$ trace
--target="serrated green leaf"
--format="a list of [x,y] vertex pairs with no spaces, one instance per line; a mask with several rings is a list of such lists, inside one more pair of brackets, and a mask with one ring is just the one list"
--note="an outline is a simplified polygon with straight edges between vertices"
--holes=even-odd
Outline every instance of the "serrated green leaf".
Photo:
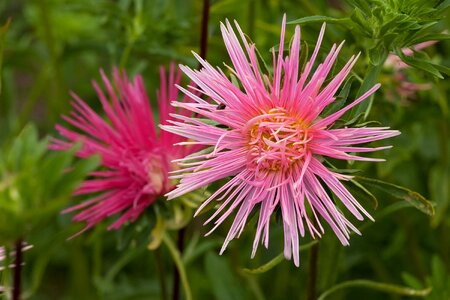
[[432,216],[434,215],[434,208],[431,202],[418,193],[410,190],[406,188],[390,183],[375,179],[358,176],[355,176],[354,179],[364,185],[376,188],[398,199],[403,200],[408,202],[421,211],[426,214]]

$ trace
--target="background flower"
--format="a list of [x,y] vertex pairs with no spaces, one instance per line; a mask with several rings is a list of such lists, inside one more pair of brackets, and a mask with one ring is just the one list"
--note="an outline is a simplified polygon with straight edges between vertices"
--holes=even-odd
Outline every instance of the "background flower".
[[201,92],[215,102],[211,104],[183,89],[196,103],[184,103],[174,102],[174,106],[189,110],[226,127],[220,127],[198,119],[176,116],[181,122],[169,121],[172,125],[162,126],[166,130],[194,140],[199,144],[213,146],[211,153],[192,156],[182,160],[183,169],[175,171],[182,180],[176,189],[168,193],[169,200],[228,176],[234,176],[204,202],[199,211],[212,201],[221,201],[219,208],[206,223],[215,220],[213,230],[237,209],[235,218],[222,247],[222,253],[230,241],[240,235],[252,211],[259,208],[259,215],[253,247],[253,257],[260,241],[268,248],[270,217],[277,209],[281,209],[284,231],[285,257],[290,259],[293,254],[295,264],[299,266],[299,235],[304,236],[307,230],[313,238],[320,237],[325,231],[322,220],[328,223],[343,245],[348,245],[349,233],[358,231],[343,214],[327,191],[331,191],[358,220],[371,217],[340,181],[349,180],[351,176],[343,175],[327,168],[323,158],[332,158],[343,160],[382,161],[383,159],[359,157],[353,153],[381,150],[390,147],[358,147],[352,146],[399,135],[398,131],[380,127],[332,128],[334,124],[343,114],[375,92],[379,88],[377,84],[347,106],[327,116],[322,115],[325,108],[336,100],[336,93],[359,56],[353,56],[334,77],[324,84],[344,44],[334,45],[324,61],[311,73],[318,54],[325,30],[323,26],[311,58],[299,76],[300,26],[296,27],[289,56],[283,57],[285,37],[285,16],[282,25],[278,56],[273,49],[273,77],[269,74],[261,74],[254,44],[249,44],[238,24],[236,26],[243,46],[229,23],[221,24],[222,35],[233,65],[230,70],[237,79],[240,88],[227,78],[225,74],[197,56],[203,67],[200,71],[194,71],[187,67],[180,67],[200,88]]
[[[74,131],[61,125],[55,126],[64,139],[54,139],[52,148],[56,150],[65,150],[71,147],[77,142],[82,142],[81,149],[75,154],[83,159],[95,154],[100,154],[102,161],[102,168],[91,173],[91,178],[86,180],[76,191],[76,195],[95,194],[92,198],[77,205],[66,209],[65,213],[79,211],[73,218],[74,221],[86,222],[85,231],[99,222],[113,215],[121,214],[107,229],[118,229],[127,221],[134,222],[146,208],[174,187],[172,182],[168,177],[168,172],[174,169],[171,160],[187,155],[197,148],[185,146],[173,146],[185,139],[167,132],[158,132],[152,109],[141,76],[136,76],[133,81],[129,81],[125,73],[114,68],[112,84],[102,70],[101,75],[108,94],[105,94],[97,83],[93,83],[106,117],[105,119],[91,109],[84,101],[74,94],[73,111],[63,118],[81,132]],[[180,82],[181,74],[172,63],[167,77],[162,67],[160,73],[160,89],[156,92],[160,124],[166,124],[175,109],[169,105],[169,100],[177,99],[178,91],[174,85]]]

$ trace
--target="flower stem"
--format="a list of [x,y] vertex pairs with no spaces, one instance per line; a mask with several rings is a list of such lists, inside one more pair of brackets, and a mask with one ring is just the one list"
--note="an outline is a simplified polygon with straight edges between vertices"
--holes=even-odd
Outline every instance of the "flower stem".
[[[209,0],[204,0],[203,3],[201,24],[200,33],[200,57],[205,59],[207,54],[208,34],[208,29],[209,11],[210,5]],[[173,291],[173,300],[179,300],[179,290],[180,278],[179,269],[176,268],[174,272]],[[178,251],[181,255],[183,252],[184,246],[185,228],[181,228],[178,232],[178,238],[177,243]],[[202,66],[200,64],[199,68]]]
[[168,300],[166,287],[165,276],[164,267],[162,263],[160,248],[159,247],[154,250],[156,265],[157,270],[159,279],[161,294],[161,299],[163,300]]
[[316,298],[316,287],[318,268],[319,245],[319,243],[318,242],[311,247],[311,249],[309,261],[308,284],[307,289],[307,300],[315,300]]
[[13,285],[12,296],[12,300],[18,300],[20,299],[21,289],[21,282],[22,260],[22,239],[19,238],[16,243],[15,246],[15,253],[14,272]]
[[323,300],[327,298],[331,294],[339,290],[351,287],[362,287],[368,289],[376,290],[391,294],[402,295],[407,296],[422,297],[427,296],[431,291],[431,287],[419,290],[401,286],[383,283],[368,280],[360,279],[358,280],[347,281],[336,285],[325,292],[317,299],[319,300]]
[[206,58],[207,53],[208,33],[208,29],[209,11],[210,3],[209,5],[209,0],[204,0],[203,3],[202,18],[201,25],[201,29],[200,50],[200,57],[204,59]]
[[190,287],[188,282],[186,273],[181,257],[180,253],[177,249],[172,241],[168,235],[169,234],[165,234],[163,238],[163,242],[167,247],[173,259],[176,266],[183,286],[186,299],[187,300],[192,300],[192,296]]

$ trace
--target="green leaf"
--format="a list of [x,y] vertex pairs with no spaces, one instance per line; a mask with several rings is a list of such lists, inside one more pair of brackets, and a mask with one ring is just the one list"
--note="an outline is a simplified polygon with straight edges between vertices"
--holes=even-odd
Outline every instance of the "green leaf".
[[289,24],[303,24],[317,22],[337,23],[343,22],[347,22],[350,20],[347,18],[336,18],[325,16],[310,16],[306,17],[300,18],[286,23]]
[[404,187],[399,186],[394,184],[375,179],[358,176],[355,176],[354,179],[364,185],[376,188],[398,199],[406,201],[413,205],[416,208],[428,215],[433,216],[435,212],[432,203],[418,193],[410,190]]
[[445,218],[447,215],[448,208],[450,205],[450,187],[448,183],[450,182],[450,168],[440,165],[435,165],[431,170],[429,174],[429,186],[431,198],[436,204],[436,213],[431,223],[433,227],[437,227]]
[[426,34],[428,35],[418,37],[410,41],[409,42],[406,46],[407,47],[413,46],[420,43],[430,41],[439,41],[446,40],[450,39],[450,35],[449,34],[441,33],[432,33],[430,34]]
[[371,9],[367,1],[365,0],[347,0],[345,1],[354,7],[356,7],[362,10],[363,11],[370,12],[371,10]]
[[419,290],[397,285],[390,284],[361,279],[357,280],[346,281],[341,283],[334,286],[320,295],[318,300],[323,300],[327,298],[332,294],[339,290],[354,287],[359,287],[364,288],[381,291],[390,294],[409,296],[423,297],[427,295],[431,292],[432,288],[431,287],[424,289]]
[[350,76],[345,82],[339,94],[336,98],[336,100],[331,103],[331,104],[327,106],[323,114],[324,116],[328,116],[336,112],[343,107],[347,99],[351,89],[352,83],[354,82],[355,78],[354,76]]
[[395,52],[397,56],[399,56],[402,60],[404,62],[409,65],[427,72],[431,74],[440,79],[443,79],[443,77],[437,68],[433,64],[428,61],[420,59],[418,59],[413,56],[407,56],[399,49],[398,48]]
[[359,198],[362,198],[367,200],[369,202],[374,206],[374,209],[377,209],[378,205],[378,201],[376,197],[367,189],[362,185],[355,180],[350,180],[351,184],[352,182],[352,187],[349,188],[352,190],[352,194],[354,194],[354,192],[357,196],[359,195],[358,199]]
[[450,0],[446,0],[444,1],[435,8],[439,11],[442,11],[446,9],[450,6]]
[[[370,64],[363,81],[358,91],[357,95],[358,97],[362,95],[376,84],[378,80],[379,75],[383,67],[384,62],[387,56],[384,59],[378,58],[378,62],[381,64],[376,65]],[[350,116],[356,116],[362,113],[364,114],[364,119],[366,119],[370,112],[373,103],[374,95],[373,93],[369,98],[365,100],[356,107],[352,108],[350,112]]]
[[411,287],[415,289],[423,289],[423,286],[421,282],[415,277],[408,273],[402,273],[402,278],[405,283]]
[[164,219],[156,210],[156,223],[152,229],[150,234],[149,241],[147,248],[150,250],[154,250],[158,248],[160,245],[162,241],[165,234],[165,224]]

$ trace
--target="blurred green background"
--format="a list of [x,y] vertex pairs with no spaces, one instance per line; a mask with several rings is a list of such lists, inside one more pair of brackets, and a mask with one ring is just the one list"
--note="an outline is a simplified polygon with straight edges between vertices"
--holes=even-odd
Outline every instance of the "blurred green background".
[[[349,98],[353,100],[373,65],[380,65],[374,80],[383,84],[381,91],[377,92],[368,119],[401,131],[402,135],[389,141],[395,148],[381,153],[388,161],[376,164],[355,163],[351,168],[363,169],[361,176],[376,178],[418,192],[433,203],[435,214],[430,216],[414,208],[408,200],[418,198],[408,190],[381,192],[368,186],[378,199],[377,209],[370,201],[361,200],[377,221],[357,224],[364,235],[351,237],[351,247],[343,247],[329,231],[320,242],[317,284],[318,295],[345,281],[364,279],[422,290],[432,286],[425,299],[450,300],[450,156],[449,79],[440,66],[450,66],[450,42],[445,39],[425,49],[412,68],[402,69],[400,79],[395,79],[396,70],[383,64],[387,54],[411,45],[413,32],[422,31],[437,38],[449,28],[448,1],[370,1],[369,10],[359,1],[319,0],[276,1],[272,0],[215,0],[210,3],[207,60],[220,67],[230,63],[219,31],[219,21],[236,19],[267,61],[271,61],[270,49],[278,43],[282,16],[285,12],[289,21],[313,15],[332,17],[329,22],[319,57],[323,59],[333,43],[346,42],[337,64],[336,71],[355,53],[361,51],[362,55],[353,72]],[[34,124],[40,137],[55,135],[54,126],[70,109],[69,90],[74,91],[95,109],[100,108],[90,80],[99,80],[99,68],[110,72],[113,66],[121,66],[131,75],[142,73],[152,102],[159,83],[158,67],[174,61],[196,67],[197,63],[190,51],[199,52],[202,1],[186,0],[157,1],[13,0],[0,2],[0,49],[1,53],[0,132],[1,154],[6,158],[19,133],[33,139],[32,129],[23,130],[27,124]],[[147,216],[118,232],[107,232],[102,225],[72,240],[66,240],[81,228],[79,224],[71,224],[70,215],[60,215],[58,210],[81,200],[69,198],[70,188],[77,184],[77,179],[65,178],[49,183],[49,173],[62,174],[69,161],[58,163],[59,169],[40,167],[41,155],[18,169],[28,168],[43,186],[68,187],[57,196],[39,192],[46,204],[24,207],[37,213],[40,206],[58,201],[25,238],[34,247],[25,253],[24,294],[29,299],[162,299],[156,261],[162,263],[166,288],[170,295],[174,263],[164,247],[155,252],[147,251],[147,240],[154,220]],[[203,214],[188,225],[184,259],[194,299],[305,299],[308,280],[309,249],[302,251],[300,268],[285,260],[266,273],[257,275],[246,273],[242,268],[256,268],[282,252],[282,225],[273,223],[269,250],[260,248],[254,260],[249,259],[255,224],[249,224],[241,239],[232,242],[224,255],[219,256],[218,251],[229,227],[228,222],[209,237],[202,237],[209,228],[202,228]],[[345,288],[331,295],[328,299],[401,299],[406,296],[365,287]],[[322,21],[302,23],[302,46],[311,53]],[[399,93],[401,82],[426,83],[432,87],[402,97]],[[417,12],[413,7],[436,8],[441,3],[439,14]],[[81,176],[94,166],[94,161],[79,166]],[[3,236],[12,225],[4,220],[0,222]],[[390,4],[389,9],[376,11],[377,2]],[[10,272],[2,272],[2,282],[10,284]],[[4,190],[5,175],[1,173],[0,196]],[[23,152],[36,155],[37,148],[31,147]],[[288,38],[293,33],[294,25],[288,25]],[[28,187],[31,198],[37,185]],[[310,242],[310,237],[304,237],[303,244]]]

